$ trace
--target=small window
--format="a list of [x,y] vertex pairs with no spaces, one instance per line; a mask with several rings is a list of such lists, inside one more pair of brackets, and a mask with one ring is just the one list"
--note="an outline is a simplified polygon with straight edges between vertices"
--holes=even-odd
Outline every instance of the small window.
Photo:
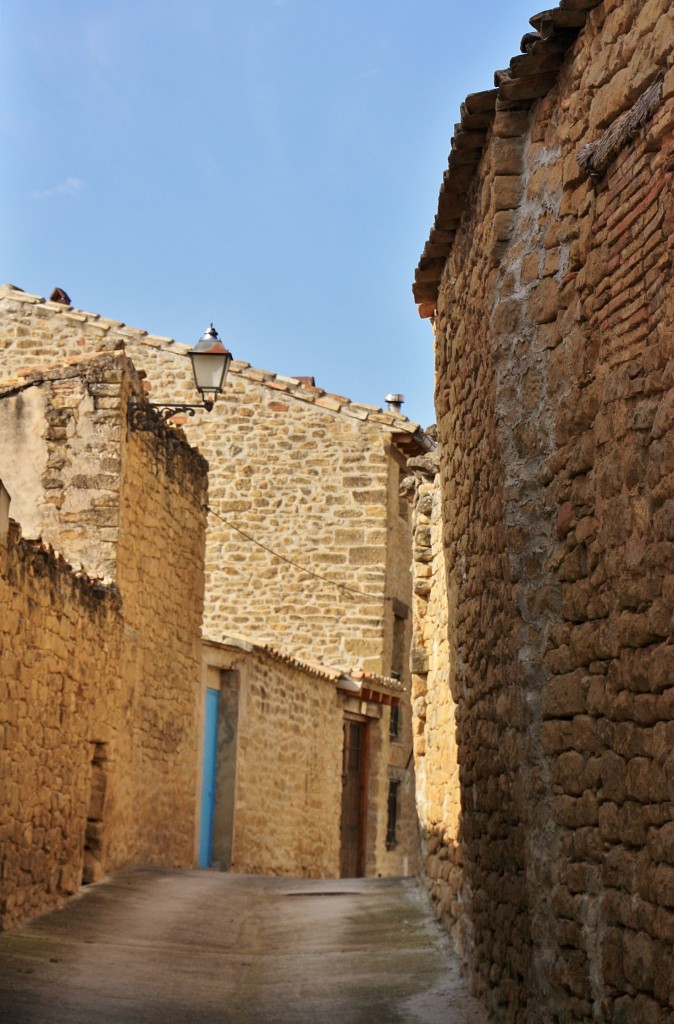
[[392,626],[391,677],[398,680],[402,679],[404,673],[408,648],[408,632],[406,618],[398,613],[398,608],[403,609],[397,602],[394,606],[394,612]]
[[410,503],[406,493],[403,489],[403,480],[407,477],[407,472],[400,467],[398,467],[398,514],[400,519],[406,522],[409,520]]
[[394,848],[397,844],[397,836],[396,836],[398,817],[398,793],[400,784],[399,780],[389,780],[388,807],[386,841],[386,848],[390,850]]
[[390,709],[389,736],[391,740],[395,740],[400,737],[401,727],[401,709],[400,705],[392,705]]

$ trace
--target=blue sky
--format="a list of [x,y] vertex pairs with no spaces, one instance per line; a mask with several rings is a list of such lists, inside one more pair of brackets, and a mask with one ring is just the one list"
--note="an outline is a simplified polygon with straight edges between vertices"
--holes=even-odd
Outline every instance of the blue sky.
[[432,421],[432,331],[428,322],[419,320],[411,293],[413,272],[429,230],[460,104],[467,93],[491,88],[494,69],[506,67],[537,8],[525,2],[426,0],[193,0],[2,0],[0,15],[0,130],[2,134],[0,280],[46,296],[56,284],[67,291],[75,305],[192,344],[212,320],[236,357],[285,375],[314,375],[319,387],[379,406],[388,390],[405,393],[405,413],[426,425]]

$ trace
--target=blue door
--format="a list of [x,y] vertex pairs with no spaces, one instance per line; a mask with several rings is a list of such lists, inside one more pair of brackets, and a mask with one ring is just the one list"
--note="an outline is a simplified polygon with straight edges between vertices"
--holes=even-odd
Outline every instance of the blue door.
[[201,869],[209,867],[212,859],[213,821],[215,802],[216,759],[219,691],[207,687],[206,694],[203,753],[203,765],[198,865]]

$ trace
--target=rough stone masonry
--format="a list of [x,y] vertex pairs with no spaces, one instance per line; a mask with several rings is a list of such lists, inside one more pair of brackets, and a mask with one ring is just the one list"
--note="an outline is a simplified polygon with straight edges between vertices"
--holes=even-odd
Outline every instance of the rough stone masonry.
[[[328,393],[304,380],[280,376],[235,360],[224,393],[211,413],[202,412],[185,424],[185,432],[209,460],[209,527],[207,532],[204,636],[217,644],[234,635],[324,667],[400,676],[409,694],[408,656],[411,633],[411,526],[407,502],[399,500],[399,483],[408,452],[423,452],[430,442],[406,417]],[[0,348],[3,364],[22,381],[44,363],[127,350],[153,400],[194,402],[195,395],[186,346],[6,285],[0,289]],[[49,485],[53,501],[32,503],[29,495],[39,494],[52,456],[41,438],[33,436],[33,457],[19,487],[8,479],[21,522],[30,518],[36,536],[60,517],[67,519],[69,556],[104,576],[111,573],[117,545],[116,476],[120,467],[87,434],[87,417],[81,416],[80,430],[67,438],[74,458]],[[417,852],[410,715],[407,706],[391,736],[389,718],[375,702],[363,719],[368,731],[367,805],[363,813],[366,838],[362,869],[369,873],[396,875],[415,870]],[[320,839],[303,849],[304,839],[287,840],[294,828],[303,829],[299,804],[304,776],[301,747],[290,738],[298,730],[275,670],[271,695],[288,760],[256,774],[255,798],[268,810],[274,826],[262,826],[260,817],[241,813],[237,818],[240,838],[244,821],[256,821],[256,842],[248,829],[245,857],[236,843],[236,863],[243,869],[310,872],[335,871],[338,835],[331,846]],[[400,825],[395,841],[387,841],[389,793],[397,785]],[[140,541],[132,552],[151,572],[162,572],[156,561],[156,540],[146,549]],[[323,714],[310,715],[307,701],[301,730],[320,733]],[[339,811],[330,782],[328,804],[333,826],[339,826]],[[291,796],[283,804],[270,780],[279,775]],[[99,490],[88,498],[95,510],[83,503],[82,480]],[[329,732],[331,745],[341,746],[341,720]],[[13,448],[10,419],[4,422],[6,443]],[[266,710],[268,747],[272,744],[271,717]],[[35,402],[31,421],[39,424],[41,413]],[[239,745],[243,765],[252,748]],[[198,487],[185,501],[201,499]],[[217,671],[211,688],[221,689]],[[181,522],[178,507],[170,525]]]
[[[417,615],[417,764],[429,886],[438,910],[460,945],[473,986],[498,1022],[576,1024],[583,1021],[664,1024],[674,1019],[674,530],[674,293],[672,282],[674,135],[674,12],[668,0],[563,0],[559,7],[536,16],[508,70],[495,72],[495,89],[467,97],[454,138],[434,226],[419,265],[414,290],[421,315],[433,317],[436,348],[436,405],[441,446],[437,504],[429,473],[418,467],[417,601],[438,608],[436,633]],[[458,769],[460,810],[439,795],[452,787]],[[445,663],[434,656],[447,643]]]
[[129,397],[142,398],[141,382],[128,359],[121,352],[77,359],[0,385],[0,491],[12,499],[9,511],[19,520],[30,520],[30,540],[22,539],[19,526],[0,513],[0,773],[0,930],[56,906],[80,887],[122,866],[140,863],[192,866],[196,797],[207,464],[175,431],[145,436],[125,430]]

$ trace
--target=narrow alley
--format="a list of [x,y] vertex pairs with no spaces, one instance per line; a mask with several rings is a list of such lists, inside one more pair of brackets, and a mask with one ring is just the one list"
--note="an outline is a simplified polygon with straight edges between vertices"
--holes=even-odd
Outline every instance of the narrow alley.
[[22,929],[0,936],[0,1006],[5,1024],[326,1024],[482,1024],[486,1018],[459,980],[458,966],[413,879],[345,879],[322,881],[238,875],[216,872],[146,869],[129,872],[88,888],[61,910],[39,918]]

